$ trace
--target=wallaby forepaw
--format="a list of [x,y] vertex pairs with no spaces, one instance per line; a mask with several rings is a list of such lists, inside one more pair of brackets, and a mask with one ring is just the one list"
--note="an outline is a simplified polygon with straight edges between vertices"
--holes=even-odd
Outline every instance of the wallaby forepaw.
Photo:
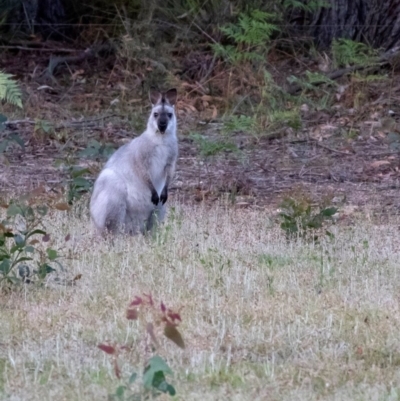
[[166,185],[161,193],[160,198],[160,202],[163,204],[165,204],[168,198],[168,190]]
[[158,194],[156,193],[158,192],[155,192],[152,194],[151,201],[155,206],[157,206],[160,200],[160,198]]

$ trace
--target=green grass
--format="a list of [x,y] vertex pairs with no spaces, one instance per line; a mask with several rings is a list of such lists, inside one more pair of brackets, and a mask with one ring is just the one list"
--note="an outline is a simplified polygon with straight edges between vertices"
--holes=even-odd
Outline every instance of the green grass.
[[100,343],[118,343],[134,345],[133,350],[121,356],[123,374],[140,371],[149,355],[149,342],[139,321],[126,321],[125,309],[134,296],[151,292],[154,298],[175,309],[182,307],[180,330],[185,339],[186,349],[182,351],[162,337],[160,354],[176,374],[170,380],[177,390],[176,400],[396,400],[400,398],[399,275],[399,220],[395,218],[385,225],[373,225],[365,216],[352,227],[333,227],[334,239],[322,239],[319,245],[287,241],[269,212],[175,205],[175,210],[155,238],[136,237],[116,240],[114,246],[91,238],[88,220],[60,212],[48,217],[54,248],[63,244],[65,235],[70,231],[72,238],[66,245],[73,258],[65,261],[69,278],[83,274],[73,287],[57,284],[50,278],[45,289],[26,285],[22,290],[0,294],[0,399],[21,400],[106,400],[109,393],[115,392],[120,382],[115,378],[111,358],[96,347]]

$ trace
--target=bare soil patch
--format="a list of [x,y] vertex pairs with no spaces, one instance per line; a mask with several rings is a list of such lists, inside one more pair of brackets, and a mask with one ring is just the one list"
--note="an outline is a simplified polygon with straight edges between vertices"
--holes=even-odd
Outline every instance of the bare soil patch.
[[[317,199],[329,196],[357,207],[373,207],[378,211],[399,209],[398,185],[399,179],[399,155],[396,140],[397,122],[400,110],[396,105],[400,96],[400,80],[396,74],[391,81],[391,88],[374,86],[374,100],[357,109],[348,107],[346,95],[331,111],[305,111],[302,117],[302,128],[296,132],[289,129],[277,138],[271,139],[261,136],[256,138],[245,132],[232,133],[229,138],[237,145],[239,152],[222,152],[210,158],[201,157],[198,148],[188,134],[198,131],[211,140],[221,137],[222,119],[208,117],[207,110],[196,110],[196,100],[182,90],[178,110],[180,125],[180,156],[173,193],[186,202],[213,201],[226,196],[242,206],[276,206],[284,195],[300,187],[307,190]],[[25,115],[13,115],[11,109],[4,109],[10,120],[30,120],[9,125],[0,135],[0,141],[16,133],[25,142],[25,149],[12,143],[3,154],[0,172],[0,192],[24,192],[43,184],[50,190],[58,192],[68,177],[54,164],[55,160],[75,156],[92,139],[109,142],[118,146],[141,132],[148,115],[146,95],[142,89],[142,77],[126,71],[119,65],[99,60],[74,67],[68,74],[66,70],[51,83],[41,83],[40,72],[46,68],[48,56],[35,54],[3,55],[0,61],[0,68],[15,74],[22,82],[25,94]],[[104,161],[92,162],[82,159],[77,162],[90,166],[95,174]],[[58,127],[45,133],[36,119],[54,124]],[[395,126],[387,129],[383,120],[389,116]],[[390,92],[390,99],[384,94]]]

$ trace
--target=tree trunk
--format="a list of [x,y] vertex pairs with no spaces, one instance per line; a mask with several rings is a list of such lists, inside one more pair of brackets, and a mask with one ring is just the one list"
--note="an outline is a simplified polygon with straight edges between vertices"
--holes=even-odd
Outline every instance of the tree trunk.
[[[291,12],[292,20],[295,26],[301,26],[303,33],[304,30],[312,36],[320,47],[327,48],[331,45],[332,40],[336,38],[345,38],[365,43],[377,48],[382,48],[387,51],[400,43],[400,0],[329,0],[329,7],[321,7],[313,13],[299,12]],[[309,0],[302,0],[303,3],[307,4]]]
[[23,0],[21,1],[15,0],[10,2],[9,13],[7,22],[10,26],[12,32],[24,32],[28,34],[39,33],[45,38],[49,38],[62,37],[64,28],[61,24],[65,21],[65,12],[62,0]]

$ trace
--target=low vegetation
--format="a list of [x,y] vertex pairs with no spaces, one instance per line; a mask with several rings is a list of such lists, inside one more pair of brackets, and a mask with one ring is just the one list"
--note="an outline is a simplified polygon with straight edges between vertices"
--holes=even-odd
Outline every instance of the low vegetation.
[[[44,221],[55,248],[62,247],[70,257],[65,265],[69,277],[81,276],[80,280],[58,282],[59,273],[50,274],[43,288],[33,284],[22,285],[7,293],[1,292],[0,327],[0,394],[7,399],[53,400],[62,399],[98,400],[138,394],[146,383],[146,367],[151,359],[155,366],[175,389],[175,399],[187,400],[254,399],[319,400],[396,399],[399,357],[398,320],[398,220],[394,218],[384,225],[371,223],[368,213],[361,216],[352,226],[336,225],[330,228],[334,236],[322,236],[318,243],[294,239],[288,243],[282,230],[270,212],[176,204],[165,224],[153,238],[140,237],[116,240],[114,245],[91,239],[87,219],[60,211],[46,216]],[[165,330],[163,325],[154,325],[154,334],[159,344],[156,355],[147,323],[154,323],[163,312],[161,301],[178,313],[182,321],[179,329],[185,340],[185,348],[181,349],[160,334]],[[145,308],[127,314],[126,307],[137,308],[145,298],[141,294],[152,294],[157,313]],[[98,345],[118,347],[118,370],[121,380],[116,376],[113,356],[104,354]],[[67,233],[72,237],[65,243]]]

